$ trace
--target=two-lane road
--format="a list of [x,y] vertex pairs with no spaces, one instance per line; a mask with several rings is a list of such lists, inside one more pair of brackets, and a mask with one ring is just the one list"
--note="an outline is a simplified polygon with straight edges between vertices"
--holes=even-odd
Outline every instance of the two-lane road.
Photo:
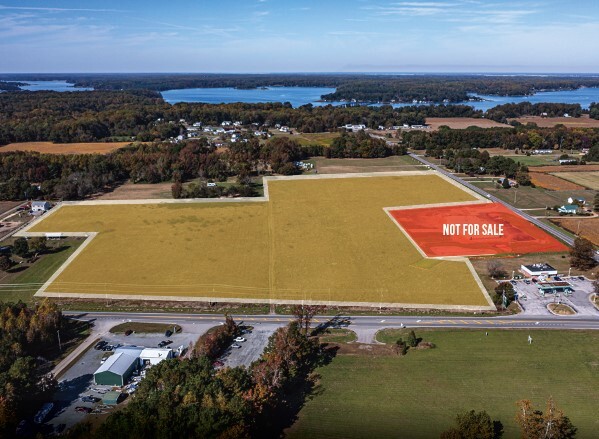
[[564,242],[570,246],[574,246],[574,238],[567,234],[548,225],[502,200],[466,181],[439,166],[432,163],[422,157],[412,153],[408,154],[416,160],[444,175],[473,191],[494,202],[502,204],[509,209],[553,236]]
[[[521,316],[497,317],[480,317],[426,316],[352,316],[344,315],[343,318],[348,320],[350,329],[373,329],[410,327],[433,328],[485,328],[508,329],[599,329],[599,318],[573,316],[569,317],[547,316],[533,318]],[[120,322],[132,321],[141,322],[161,322],[177,324],[188,324],[214,322],[215,325],[224,321],[224,316],[219,314],[202,314],[99,312],[65,312],[65,315],[83,320]],[[265,324],[277,324],[282,326],[293,320],[294,316],[284,315],[232,315],[237,322],[242,321],[250,325]],[[314,325],[329,322],[334,316],[317,316],[313,319]]]

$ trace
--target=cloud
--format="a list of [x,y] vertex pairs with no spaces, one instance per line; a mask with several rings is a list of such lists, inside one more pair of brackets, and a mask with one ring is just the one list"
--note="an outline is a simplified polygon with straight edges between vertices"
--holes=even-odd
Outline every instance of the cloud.
[[74,11],[81,12],[126,12],[122,10],[110,9],[104,9],[82,8],[70,8],[48,7],[41,7],[19,6],[12,6],[0,5],[0,10],[24,10],[37,11],[60,12],[70,12]]

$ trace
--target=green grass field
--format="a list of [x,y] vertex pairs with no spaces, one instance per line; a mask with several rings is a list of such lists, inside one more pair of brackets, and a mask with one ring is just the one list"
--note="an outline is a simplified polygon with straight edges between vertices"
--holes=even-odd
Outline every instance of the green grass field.
[[[595,438],[599,425],[599,331],[490,331],[487,337],[484,331],[462,330],[432,331],[416,330],[416,335],[437,345],[434,349],[409,352],[405,357],[373,354],[363,350],[359,353],[337,355],[330,364],[317,370],[321,377],[319,384],[299,414],[299,419],[289,432],[289,438],[433,438],[452,425],[456,414],[469,410],[486,410],[493,419],[502,421],[505,429],[504,439],[517,438],[519,434],[514,419],[517,399],[530,399],[543,411],[547,398],[551,395],[579,429],[577,438]],[[392,331],[378,340],[392,342],[400,336],[407,339],[407,332]],[[527,343],[529,333],[533,339],[532,346]]]
[[27,303],[31,302],[34,294],[52,275],[80,245],[84,241],[76,239],[68,239],[60,242],[62,249],[45,255],[22,271],[14,273],[8,273],[0,282],[0,301],[9,302],[17,302],[20,300]]
[[519,155],[506,155],[506,156],[523,165],[531,167],[537,166],[558,165],[559,154],[541,155],[534,155],[528,156],[521,154]]
[[599,171],[590,171],[588,172],[560,172],[551,174],[558,177],[593,190],[599,190]]
[[385,213],[382,207],[473,200],[472,196],[435,175],[408,176],[269,181],[270,202],[245,203],[189,203],[133,205],[90,205],[64,206],[35,227],[32,231],[99,231],[92,242],[49,288],[49,292],[93,293],[100,294],[196,296],[249,299],[305,300],[467,305],[484,306],[488,304],[467,267],[463,262],[443,261],[431,267],[421,263],[422,257]]

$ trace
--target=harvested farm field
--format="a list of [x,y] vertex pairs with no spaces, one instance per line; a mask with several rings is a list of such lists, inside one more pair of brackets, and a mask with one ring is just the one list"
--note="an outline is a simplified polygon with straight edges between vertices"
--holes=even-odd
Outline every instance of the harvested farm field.
[[454,117],[452,118],[427,118],[426,123],[432,130],[438,130],[440,126],[447,126],[453,129],[464,129],[472,126],[476,127],[485,128],[501,127],[508,128],[513,128],[509,125],[482,118]]
[[540,166],[534,168],[534,172],[552,173],[563,172],[582,172],[599,171],[599,165],[556,165],[554,166]]
[[[584,190],[585,187],[544,172],[536,172],[537,168],[529,169],[530,173],[529,173],[532,183],[536,186],[551,190],[559,191],[566,190]],[[554,168],[551,166],[547,167],[542,168]]]
[[569,117],[552,117],[530,116],[525,116],[514,119],[510,119],[510,121],[515,120],[523,124],[531,123],[535,123],[538,127],[545,128],[553,127],[559,124],[569,128],[599,128],[599,120],[594,119],[590,119],[588,115],[583,115],[577,118]]
[[552,174],[560,178],[593,190],[599,190],[599,171],[591,171],[589,172],[560,172]]
[[577,233],[582,237],[587,239],[599,247],[599,217],[595,217],[593,218],[553,218],[549,220],[559,226],[575,234]]
[[475,196],[437,175],[423,172],[379,175],[276,178],[266,179],[268,199],[240,200],[202,200],[141,202],[137,203],[117,202],[83,202],[61,206],[30,228],[27,232],[92,233],[85,249],[46,285],[43,295],[132,298],[164,298],[290,303],[301,301],[379,304],[400,304],[468,307],[472,309],[490,309],[490,303],[470,265],[465,261],[435,261],[432,267],[384,211],[384,207],[454,202],[477,201]]
[[7,152],[24,151],[37,152],[45,154],[106,154],[120,148],[130,145],[132,142],[107,142],[103,143],[99,142],[81,143],[65,143],[37,142],[24,142],[20,143],[13,143],[0,147],[0,152]]

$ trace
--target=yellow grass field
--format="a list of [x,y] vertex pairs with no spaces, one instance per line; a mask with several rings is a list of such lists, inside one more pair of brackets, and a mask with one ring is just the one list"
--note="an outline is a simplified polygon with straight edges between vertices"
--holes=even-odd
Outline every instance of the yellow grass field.
[[456,261],[435,261],[429,265],[383,210],[384,207],[474,200],[473,196],[435,175],[283,180],[268,181],[270,202],[246,202],[90,205],[64,206],[34,227],[30,232],[100,232],[48,288],[46,292],[170,296],[187,296],[281,301],[298,300],[488,306],[487,301],[465,262]]
[[591,171],[589,172],[558,172],[552,174],[558,177],[593,190],[599,190],[599,171]]
[[14,143],[0,147],[0,152],[29,151],[37,152],[47,154],[90,154],[94,153],[101,154],[106,154],[115,150],[131,144],[131,142],[110,142],[102,143],[98,142],[92,143],[70,143],[32,142],[25,142],[21,143]]

